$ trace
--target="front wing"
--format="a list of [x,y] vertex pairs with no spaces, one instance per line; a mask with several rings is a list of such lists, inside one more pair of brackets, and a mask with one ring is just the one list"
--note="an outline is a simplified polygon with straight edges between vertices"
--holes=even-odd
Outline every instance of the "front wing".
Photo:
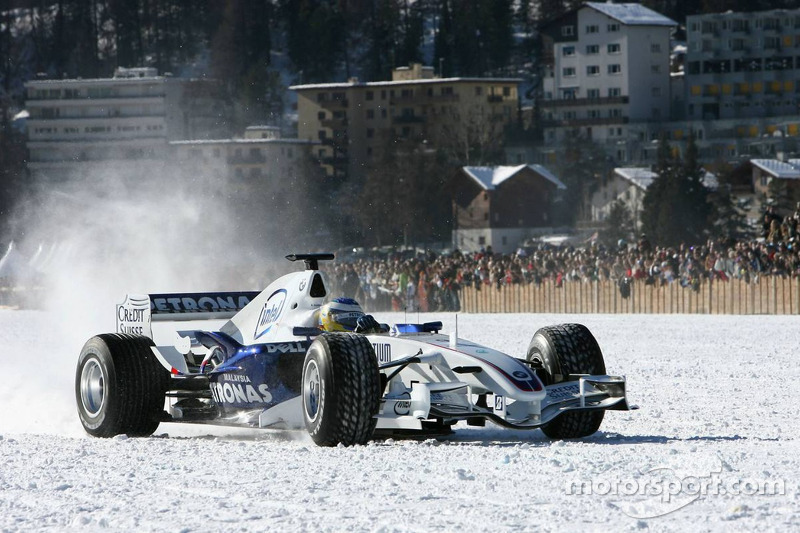
[[382,399],[377,429],[421,430],[423,420],[439,419],[445,422],[464,420],[476,425],[483,425],[483,420],[488,419],[504,427],[520,429],[535,429],[570,411],[607,410],[628,410],[637,408],[628,404],[625,391],[626,382],[624,376],[592,375],[570,375],[571,380],[545,387],[546,395],[543,400],[524,401],[497,394],[474,395],[469,384],[460,382],[428,383],[413,383],[410,391],[394,398],[391,392]]

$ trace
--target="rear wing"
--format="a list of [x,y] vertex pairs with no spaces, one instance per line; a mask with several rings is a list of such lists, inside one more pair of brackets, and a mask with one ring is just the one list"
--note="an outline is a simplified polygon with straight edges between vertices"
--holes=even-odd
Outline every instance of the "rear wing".
[[239,292],[188,293],[136,295],[126,295],[125,301],[116,307],[116,332],[147,336],[152,338],[151,321],[182,321],[230,319],[258,295],[259,291],[243,291]]

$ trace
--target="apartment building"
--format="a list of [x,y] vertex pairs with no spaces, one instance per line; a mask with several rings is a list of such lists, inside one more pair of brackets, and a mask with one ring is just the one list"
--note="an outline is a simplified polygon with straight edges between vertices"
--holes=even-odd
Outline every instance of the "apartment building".
[[320,145],[319,141],[311,141],[280,137],[280,128],[267,126],[251,126],[246,129],[244,138],[225,139],[169,141],[170,160],[190,175],[201,173],[226,178],[277,180],[290,179],[297,173],[303,164],[311,162],[313,147]]
[[687,33],[688,47],[686,59],[687,89],[687,118],[695,120],[745,119],[794,115],[798,113],[798,92],[800,88],[800,9],[790,10],[774,10],[751,13],[719,13],[687,17]]
[[545,64],[539,117],[543,122],[545,147],[559,145],[568,133],[577,132],[587,139],[603,144],[616,145],[620,140],[618,151],[611,149],[613,157],[624,162],[629,158],[624,141],[629,136],[628,125],[635,122],[657,122],[669,120],[671,99],[670,78],[670,34],[678,23],[639,4],[629,3],[620,4],[588,2],[550,23],[543,30]]
[[27,121],[28,131],[29,169],[32,179],[48,183],[85,177],[95,171],[104,171],[111,163],[119,173],[146,174],[147,169],[161,164],[166,157],[168,141],[177,139],[219,137],[224,125],[225,110],[218,93],[219,85],[212,81],[183,79],[159,76],[155,68],[116,69],[113,79],[36,79],[26,83],[26,105],[30,116]]
[[379,163],[384,151],[404,140],[439,148],[450,147],[454,149],[465,142],[502,137],[504,127],[517,119],[519,78],[436,78],[431,67],[414,64],[392,70],[392,81],[362,83],[355,79],[342,83],[298,85],[289,88],[297,92],[298,138],[321,142],[316,154],[330,176],[361,176],[367,167]]

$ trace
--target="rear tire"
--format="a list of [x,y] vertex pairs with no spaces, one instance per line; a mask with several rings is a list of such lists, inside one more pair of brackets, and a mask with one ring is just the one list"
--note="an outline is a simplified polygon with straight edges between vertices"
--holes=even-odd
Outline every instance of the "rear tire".
[[316,338],[309,348],[304,361],[302,379],[303,416],[307,430],[316,444],[326,446],[366,444],[371,438],[376,427],[381,391],[378,364],[372,345],[366,337],[351,333],[324,333]]
[[151,350],[153,343],[148,337],[121,334],[103,334],[90,338],[82,349],[76,372],[75,391],[79,417],[84,428],[89,434],[98,437],[111,437],[123,433],[133,437],[150,435],[157,429],[162,416],[166,391],[170,380],[169,372],[160,364]]
[[[596,340],[589,330],[583,324],[564,324],[540,328],[532,339],[527,351],[527,360],[533,362],[546,385],[579,380],[570,376],[574,374],[605,375],[606,371],[602,352]],[[559,439],[581,438],[594,434],[599,428],[604,417],[604,410],[594,411],[572,411],[564,413],[541,427],[542,431],[550,438]]]

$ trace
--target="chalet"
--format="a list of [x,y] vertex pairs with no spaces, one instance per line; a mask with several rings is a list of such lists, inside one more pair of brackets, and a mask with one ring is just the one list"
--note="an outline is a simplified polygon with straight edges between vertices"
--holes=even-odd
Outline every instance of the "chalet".
[[626,205],[634,220],[637,220],[642,208],[642,201],[647,188],[658,175],[647,168],[616,168],[609,179],[592,195],[591,203],[592,221],[602,222],[606,219],[614,202],[620,200]]
[[558,190],[566,189],[565,185],[542,165],[529,165],[485,167],[462,167],[455,176],[453,204],[455,226],[453,236],[455,246],[464,251],[477,251],[490,245],[495,252],[507,253],[514,251],[522,241],[530,237],[550,232],[550,211],[552,202]]
[[[782,216],[788,214],[788,209],[794,207],[800,200],[800,159],[789,159],[785,161],[777,159],[751,159],[752,183],[754,193],[757,198],[771,198],[778,203],[779,212]],[[780,194],[783,198],[774,198],[776,194]],[[772,181],[778,181],[774,185]]]
[[[602,222],[607,218],[614,202],[619,200],[627,207],[638,230],[639,219],[643,206],[643,201],[647,188],[659,175],[648,168],[624,167],[622,168],[615,168],[611,176],[592,196],[591,202],[592,220],[596,222]],[[718,185],[717,178],[714,174],[706,172],[702,180],[704,185],[710,189],[716,189]]]

